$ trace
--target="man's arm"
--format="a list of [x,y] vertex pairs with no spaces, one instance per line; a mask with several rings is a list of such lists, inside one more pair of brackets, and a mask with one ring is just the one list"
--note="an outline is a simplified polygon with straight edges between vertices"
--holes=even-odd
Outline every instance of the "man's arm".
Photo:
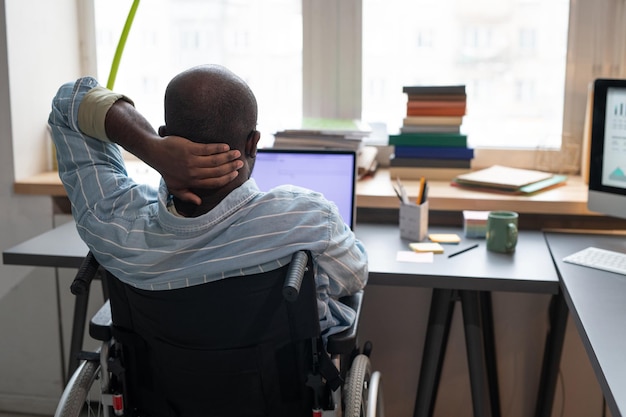
[[[135,108],[128,99],[101,87],[96,87],[86,94],[79,110],[79,127],[86,133],[101,140],[114,142],[141,159],[161,173],[168,187],[169,191],[180,199],[200,204],[201,200],[189,188],[218,188],[233,180],[238,174],[238,170],[244,164],[239,160],[240,152],[236,150],[230,150],[227,144],[199,144],[177,136],[160,137],[148,122]],[[104,121],[101,111],[106,110]]]
[[238,169],[243,166],[243,162],[237,158],[241,156],[239,150],[230,150],[227,144],[202,144],[193,142],[177,136],[160,137],[141,114],[129,103],[123,100],[118,100],[107,113],[105,121],[105,126],[107,137],[138,157],[161,173],[170,192],[180,199],[201,204],[200,198],[191,192],[189,188],[218,188],[228,183],[238,176]]

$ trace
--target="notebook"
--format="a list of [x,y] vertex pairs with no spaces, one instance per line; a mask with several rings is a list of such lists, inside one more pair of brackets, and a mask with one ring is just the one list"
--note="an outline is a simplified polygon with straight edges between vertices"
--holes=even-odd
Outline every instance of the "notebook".
[[356,207],[355,203],[357,166],[357,159],[356,152],[347,150],[269,149],[258,149],[252,176],[262,191],[268,191],[272,188],[281,185],[290,184],[299,186],[319,192],[336,204],[345,223],[354,229],[356,221]]

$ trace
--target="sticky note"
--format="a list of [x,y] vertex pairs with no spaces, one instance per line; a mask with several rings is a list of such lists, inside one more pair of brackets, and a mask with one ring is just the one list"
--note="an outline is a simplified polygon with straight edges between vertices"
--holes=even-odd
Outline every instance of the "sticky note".
[[458,243],[462,240],[461,239],[458,234],[429,234],[429,238],[432,242],[445,243]]
[[418,242],[414,243],[410,243],[409,246],[413,251],[418,252],[426,252],[439,253],[443,253],[444,251],[443,247],[439,243],[433,242]]

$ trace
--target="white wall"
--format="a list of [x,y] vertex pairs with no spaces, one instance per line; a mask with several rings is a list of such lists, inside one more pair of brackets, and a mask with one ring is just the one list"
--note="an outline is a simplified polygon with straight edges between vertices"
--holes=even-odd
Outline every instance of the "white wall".
[[[46,125],[51,99],[59,85],[79,75],[76,0],[0,0],[0,246],[3,250],[45,231],[53,226],[52,205],[49,197],[15,195],[12,190],[13,181],[39,172],[48,167],[46,135]],[[50,413],[54,411],[62,385],[59,337],[56,273],[52,269],[0,265],[0,376],[0,410]]]

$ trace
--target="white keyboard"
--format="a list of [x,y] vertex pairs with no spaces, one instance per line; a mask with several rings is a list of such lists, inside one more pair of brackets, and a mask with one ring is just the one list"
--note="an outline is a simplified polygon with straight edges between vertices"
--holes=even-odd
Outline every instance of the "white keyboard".
[[626,275],[626,254],[618,252],[591,247],[587,248],[568,256],[563,259],[564,262],[580,265],[615,273]]

